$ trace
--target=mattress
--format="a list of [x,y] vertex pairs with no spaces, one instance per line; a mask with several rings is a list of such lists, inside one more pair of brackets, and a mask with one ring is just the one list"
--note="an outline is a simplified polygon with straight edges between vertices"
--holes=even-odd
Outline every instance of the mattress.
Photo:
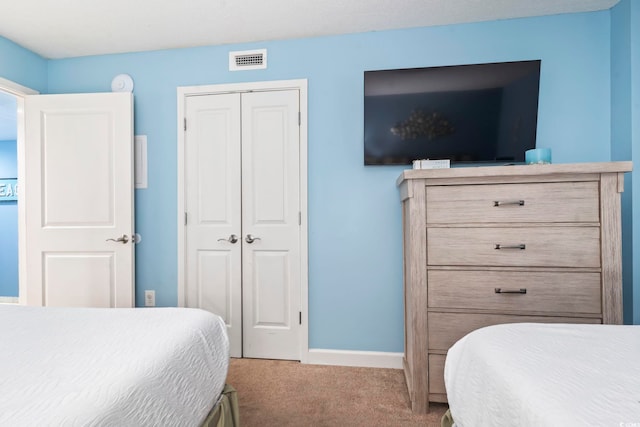
[[197,426],[203,421],[223,390],[229,364],[229,346],[225,325],[221,318],[204,310],[181,308],[109,309],[87,308],[49,308],[0,305],[0,425],[5,426]]
[[640,326],[603,325],[531,324],[523,323],[491,326],[477,330],[460,339],[448,352],[445,364],[445,382],[450,410],[457,427],[504,426],[534,427],[555,426],[640,426]]

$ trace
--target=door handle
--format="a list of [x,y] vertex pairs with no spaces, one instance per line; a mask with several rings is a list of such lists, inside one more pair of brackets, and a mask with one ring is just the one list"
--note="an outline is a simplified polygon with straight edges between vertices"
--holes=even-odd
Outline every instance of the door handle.
[[252,236],[251,234],[247,234],[246,238],[245,236],[245,240],[248,244],[252,244],[254,241],[258,240],[262,240],[258,237]]
[[122,235],[122,236],[115,239],[111,238],[106,239],[106,241],[110,241],[117,242],[125,244],[129,242],[129,237],[125,234]]
[[235,244],[238,240],[237,236],[235,234],[231,234],[227,239],[221,238],[222,239],[218,239],[218,241],[225,241],[229,242],[233,244]]

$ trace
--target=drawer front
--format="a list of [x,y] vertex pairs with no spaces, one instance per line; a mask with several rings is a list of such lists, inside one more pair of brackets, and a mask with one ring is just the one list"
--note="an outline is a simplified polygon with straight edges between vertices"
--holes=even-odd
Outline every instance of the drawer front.
[[597,182],[562,182],[558,183],[508,184],[441,186],[426,186],[426,200],[427,224],[508,222],[514,223],[519,222],[549,223],[568,222],[599,222],[599,194]]
[[445,394],[446,392],[445,384],[444,379],[444,368],[446,356],[437,354],[429,354],[428,358],[429,360],[429,370],[428,368],[429,376],[429,393]]
[[428,270],[427,274],[428,284],[428,308],[452,308],[500,311],[509,311],[545,313],[588,314],[601,314],[601,286],[599,273],[551,272],[487,271]]
[[600,267],[600,227],[590,226],[575,227],[551,226],[549,227],[517,227],[451,228],[427,227],[427,261],[428,265],[471,266],[589,267]]
[[497,324],[516,323],[590,323],[597,324],[601,323],[600,319],[594,318],[531,316],[522,316],[491,314],[448,313],[430,312],[428,315],[428,346],[430,350],[439,350],[443,351],[447,350],[457,341],[471,331],[484,327]]

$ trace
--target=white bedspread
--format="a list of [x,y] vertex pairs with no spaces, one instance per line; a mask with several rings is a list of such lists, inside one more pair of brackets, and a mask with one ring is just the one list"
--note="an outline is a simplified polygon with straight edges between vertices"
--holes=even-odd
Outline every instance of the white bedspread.
[[219,317],[203,310],[179,308],[130,309],[46,308],[0,305],[0,426],[119,426],[198,426],[214,404],[225,383],[229,360],[229,346],[224,323]]
[[593,426],[640,427],[640,326],[541,324],[506,324],[479,329],[462,338],[448,352],[445,367],[445,382],[451,412],[457,427],[507,426],[530,427],[559,426]]

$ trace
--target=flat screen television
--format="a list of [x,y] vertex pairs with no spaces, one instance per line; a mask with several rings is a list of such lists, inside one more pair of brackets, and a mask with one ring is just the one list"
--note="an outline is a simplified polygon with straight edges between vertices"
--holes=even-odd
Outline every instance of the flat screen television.
[[364,165],[392,165],[409,164],[418,159],[448,159],[453,163],[523,163],[525,150],[535,148],[541,60],[391,70],[364,71]]

